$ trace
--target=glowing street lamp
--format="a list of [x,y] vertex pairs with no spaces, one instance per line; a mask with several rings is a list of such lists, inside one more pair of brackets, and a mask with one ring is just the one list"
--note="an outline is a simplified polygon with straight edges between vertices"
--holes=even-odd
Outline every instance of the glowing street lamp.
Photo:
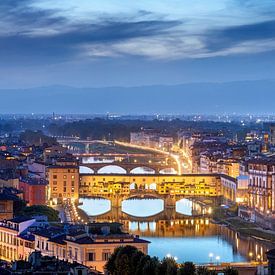
[[214,254],[213,253],[209,253],[209,255],[208,255],[210,259],[210,263],[212,263]]
[[250,261],[252,261],[253,256],[253,252],[249,252]]
[[217,262],[217,264],[219,264],[220,258],[220,256],[216,256],[216,258],[215,258]]

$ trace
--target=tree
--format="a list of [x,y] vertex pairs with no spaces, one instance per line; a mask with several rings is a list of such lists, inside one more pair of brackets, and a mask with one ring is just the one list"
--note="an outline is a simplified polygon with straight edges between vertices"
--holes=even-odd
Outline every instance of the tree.
[[142,275],[159,275],[158,270],[158,266],[159,268],[160,263],[158,259],[159,258],[153,257],[151,258],[149,259],[151,260],[147,260],[144,264],[142,271]]
[[195,275],[196,268],[194,264],[191,262],[185,262],[179,269],[177,274],[180,275]]
[[55,138],[50,137],[45,135],[42,131],[38,130],[39,131],[25,130],[25,132],[22,132],[20,135],[20,140],[24,141],[27,144],[32,145],[36,145],[36,146],[45,144],[48,146],[52,146],[52,145],[57,143]]
[[116,263],[115,262],[118,254],[121,248],[122,247],[117,247],[111,255],[105,266],[105,268],[110,274],[114,274],[116,266]]
[[176,261],[173,258],[169,257],[165,257],[161,262],[158,268],[158,271],[157,271],[159,275],[176,275],[177,273],[177,269],[178,269]]
[[145,254],[139,251],[136,247],[130,246],[124,246],[116,249],[108,261],[105,266],[105,268],[110,274],[115,275],[133,275],[138,269],[138,267],[142,258],[145,257]]
[[223,270],[224,274],[225,275],[238,275],[239,274],[237,270],[236,270],[231,267],[227,267],[227,268]]
[[198,267],[196,270],[196,275],[215,275],[217,274],[216,271],[210,270],[206,267]]
[[58,222],[59,220],[59,212],[56,210],[52,208],[45,205],[40,205],[26,206],[25,202],[21,201],[20,200],[17,204],[15,214],[17,216],[25,216],[30,217],[39,215],[43,215],[47,216],[49,222]]

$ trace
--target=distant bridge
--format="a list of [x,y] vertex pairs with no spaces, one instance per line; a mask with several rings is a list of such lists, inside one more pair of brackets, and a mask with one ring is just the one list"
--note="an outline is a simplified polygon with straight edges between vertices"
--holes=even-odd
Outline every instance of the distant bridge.
[[155,163],[151,161],[147,163],[143,162],[142,163],[132,162],[114,161],[116,162],[109,162],[105,163],[101,162],[95,163],[81,163],[80,166],[86,167],[92,169],[93,173],[96,174],[98,173],[100,169],[110,166],[114,166],[122,168],[125,172],[125,174],[130,174],[134,169],[139,168],[143,168],[148,169],[148,173],[153,172],[156,174],[158,174],[166,169],[174,169],[176,172],[178,168],[177,164],[165,164]]

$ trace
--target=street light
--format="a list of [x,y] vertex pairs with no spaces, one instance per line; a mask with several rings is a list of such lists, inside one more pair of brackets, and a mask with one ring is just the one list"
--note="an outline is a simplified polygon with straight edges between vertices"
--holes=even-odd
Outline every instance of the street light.
[[249,252],[250,261],[252,261],[253,256],[253,252]]
[[218,265],[220,260],[220,256],[216,256],[216,258],[215,258],[217,262],[217,266]]
[[210,263],[212,263],[214,254],[213,253],[209,253],[209,255],[208,255],[210,259]]

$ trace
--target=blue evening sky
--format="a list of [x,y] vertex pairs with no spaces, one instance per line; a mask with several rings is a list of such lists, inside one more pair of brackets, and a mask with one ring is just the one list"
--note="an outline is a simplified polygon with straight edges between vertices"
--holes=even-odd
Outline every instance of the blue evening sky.
[[220,82],[244,80],[274,79],[275,67],[275,0],[140,0],[136,1],[130,0],[0,0],[0,80],[1,88],[22,88],[52,85],[66,85],[79,87],[122,86],[138,86],[156,84],[175,84],[191,82]]

